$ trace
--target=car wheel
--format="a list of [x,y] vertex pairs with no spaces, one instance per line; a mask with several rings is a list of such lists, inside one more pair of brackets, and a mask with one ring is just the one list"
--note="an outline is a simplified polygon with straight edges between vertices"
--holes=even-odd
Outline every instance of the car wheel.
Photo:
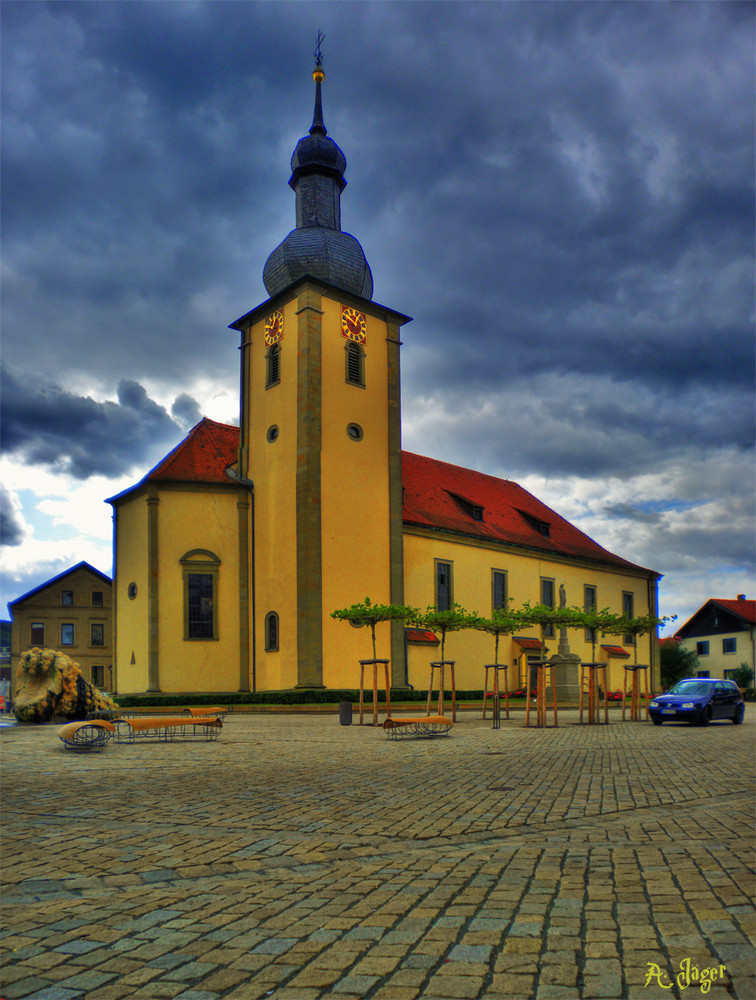
[[707,707],[702,714],[700,720],[700,726],[708,726],[712,719],[712,711],[710,707]]
[[734,715],[732,720],[733,724],[738,725],[743,722],[744,714],[744,704],[740,703],[737,707]]
[[661,725],[663,720],[660,718],[654,718],[652,715],[652,721],[654,725],[659,726]]

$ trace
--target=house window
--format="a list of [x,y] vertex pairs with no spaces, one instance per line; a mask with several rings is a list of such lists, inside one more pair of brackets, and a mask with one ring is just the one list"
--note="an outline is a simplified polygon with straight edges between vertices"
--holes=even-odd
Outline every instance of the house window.
[[492,609],[495,611],[504,609],[508,606],[507,593],[507,575],[505,571],[492,570]]
[[736,653],[737,645],[736,638],[726,638],[722,640],[722,650],[723,654],[732,654]]
[[30,630],[30,640],[32,646],[42,647],[45,643],[45,627],[43,623],[31,623]]
[[696,656],[702,656],[709,655],[709,640],[703,640],[701,641],[697,641],[696,646]]
[[61,623],[61,646],[74,646],[74,627],[73,623]]
[[[622,616],[631,620],[634,616],[634,595],[630,592],[622,592]],[[634,645],[635,638],[633,633],[629,632],[623,635],[623,643],[626,644]]]
[[92,607],[104,607],[104,602],[103,598],[104,596],[102,591],[92,591]]
[[276,343],[270,346],[266,352],[266,389],[280,383],[280,345]]
[[63,590],[61,596],[61,602],[62,606],[73,606],[73,590]]
[[[587,613],[594,613],[597,609],[597,587],[590,585],[584,585],[584,611]],[[586,642],[595,643],[597,636],[596,629],[590,628],[586,628],[584,637]]]
[[696,676],[700,678],[709,678],[711,673],[707,670],[698,670]]
[[184,584],[184,640],[214,640],[218,638],[218,605],[217,594],[220,559],[212,552],[202,549],[195,549],[185,554],[180,561],[183,568]]
[[[550,608],[554,607],[555,580],[547,578],[541,578],[540,584],[541,596],[541,604]],[[554,625],[546,625],[543,633],[545,637],[553,637],[555,633]]]
[[96,645],[100,646],[104,645],[104,624],[98,623],[93,623],[91,626],[91,645]]
[[363,387],[365,386],[365,352],[363,347],[359,344],[349,340],[345,345],[346,369],[346,383]]
[[452,604],[452,564],[449,562],[443,562],[435,559],[435,587],[436,607],[438,611],[444,611],[451,610]]
[[279,648],[279,619],[277,613],[273,612],[269,612],[266,616],[265,621],[265,647],[266,651],[277,651]]
[[92,665],[92,684],[96,687],[100,688],[104,686],[104,667],[101,665]]

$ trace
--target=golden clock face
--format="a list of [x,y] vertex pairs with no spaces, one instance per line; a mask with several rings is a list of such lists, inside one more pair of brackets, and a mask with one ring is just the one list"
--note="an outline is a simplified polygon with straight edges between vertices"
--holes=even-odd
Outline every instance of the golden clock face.
[[270,346],[280,341],[283,337],[283,316],[280,311],[276,311],[265,320],[265,330],[264,337],[266,346]]
[[346,338],[361,344],[366,343],[366,318],[364,314],[353,308],[342,307],[342,315],[341,319],[342,335]]

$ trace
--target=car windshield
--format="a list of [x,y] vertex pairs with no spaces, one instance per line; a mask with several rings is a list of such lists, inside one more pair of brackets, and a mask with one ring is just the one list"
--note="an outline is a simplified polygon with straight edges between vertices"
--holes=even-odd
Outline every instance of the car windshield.
[[672,695],[696,695],[700,696],[709,694],[711,689],[710,685],[699,681],[690,680],[686,680],[677,683],[668,693]]

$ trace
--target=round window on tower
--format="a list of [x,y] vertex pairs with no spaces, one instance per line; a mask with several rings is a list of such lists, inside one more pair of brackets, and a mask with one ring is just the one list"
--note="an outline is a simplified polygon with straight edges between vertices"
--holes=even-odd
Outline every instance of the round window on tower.
[[127,588],[127,592],[128,598],[132,600],[136,598],[137,594],[137,586],[135,582],[130,582]]
[[279,435],[279,429],[277,425],[271,425],[267,431],[266,437],[268,442],[272,443],[276,441]]
[[347,433],[350,439],[357,441],[363,440],[363,429],[359,424],[353,423],[347,424]]

